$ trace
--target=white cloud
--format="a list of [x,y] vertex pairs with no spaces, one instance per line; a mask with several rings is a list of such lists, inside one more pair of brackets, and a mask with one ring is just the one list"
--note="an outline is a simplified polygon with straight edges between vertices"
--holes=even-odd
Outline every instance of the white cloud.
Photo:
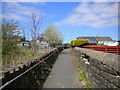
[[3,3],[3,7],[2,5],[3,11],[3,17],[6,17],[8,19],[14,19],[22,21],[27,21],[29,16],[33,15],[32,14],[32,12],[36,14],[37,15],[42,15],[40,14],[44,15],[43,14],[40,10],[36,9],[38,8],[26,6],[17,2],[6,2],[8,3]]
[[21,21],[25,21],[25,17],[24,19],[22,16],[12,13],[8,14],[10,15],[4,16],[2,16],[8,19],[13,19]]
[[118,19],[118,4],[116,3],[99,3],[101,2],[97,3],[88,3],[84,2],[86,3],[80,3],[79,6],[78,6],[73,10],[72,14],[68,16],[69,17],[63,19],[62,21],[54,23],[57,25],[77,25],[81,26],[81,25],[93,27],[104,27],[117,26],[118,24],[117,17]]

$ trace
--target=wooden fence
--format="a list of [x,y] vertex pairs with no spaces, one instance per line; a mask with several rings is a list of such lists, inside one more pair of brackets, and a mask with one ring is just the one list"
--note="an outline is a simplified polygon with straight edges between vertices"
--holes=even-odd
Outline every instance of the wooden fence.
[[120,56],[120,46],[99,46],[91,45],[89,46],[83,46],[82,48],[90,49],[99,51],[104,52],[116,54],[119,54]]

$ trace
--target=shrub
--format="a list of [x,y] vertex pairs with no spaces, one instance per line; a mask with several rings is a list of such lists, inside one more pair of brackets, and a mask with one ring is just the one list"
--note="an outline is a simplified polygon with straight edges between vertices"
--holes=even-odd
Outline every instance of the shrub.
[[76,40],[72,40],[71,42],[71,46],[80,46],[84,44],[89,43],[89,40],[87,39],[78,39]]
[[105,45],[102,43],[97,43],[97,45]]

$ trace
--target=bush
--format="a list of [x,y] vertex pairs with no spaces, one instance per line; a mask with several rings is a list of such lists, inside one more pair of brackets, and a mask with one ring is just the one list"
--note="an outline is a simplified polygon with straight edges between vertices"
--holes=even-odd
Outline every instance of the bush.
[[79,39],[75,40],[72,40],[70,44],[72,45],[70,46],[81,46],[81,45],[89,43],[89,40],[87,39]]
[[97,43],[97,45],[105,45],[102,43]]

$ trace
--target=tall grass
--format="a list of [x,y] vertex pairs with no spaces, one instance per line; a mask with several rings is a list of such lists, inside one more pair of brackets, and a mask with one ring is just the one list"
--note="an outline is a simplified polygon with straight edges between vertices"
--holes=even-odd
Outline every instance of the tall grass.
[[25,64],[26,62],[27,61],[35,59],[35,57],[40,56],[40,54],[33,51],[33,49],[27,48],[20,48],[19,46],[19,48],[13,51],[9,52],[10,53],[6,55],[2,55],[2,63],[4,67],[8,66],[8,67],[12,65],[24,64],[23,63]]

